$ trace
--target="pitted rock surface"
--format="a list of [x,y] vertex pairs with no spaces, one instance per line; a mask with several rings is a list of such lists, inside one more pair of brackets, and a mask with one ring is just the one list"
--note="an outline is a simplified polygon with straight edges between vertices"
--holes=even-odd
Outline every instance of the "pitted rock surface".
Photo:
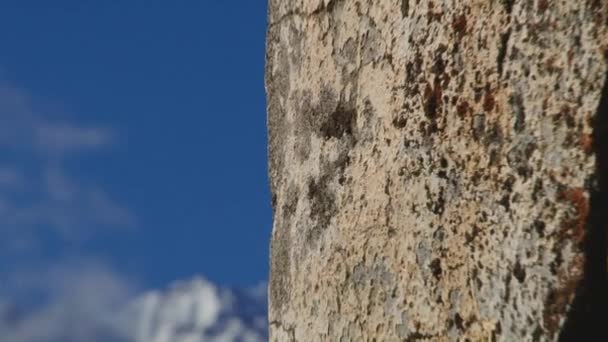
[[607,69],[608,47],[608,1],[486,0],[461,1],[391,0],[270,0],[267,45],[266,85],[268,101],[269,165],[274,214],[271,248],[270,311],[270,336],[272,341],[428,341],[483,340],[512,341],[557,340],[564,329],[590,260],[587,245],[592,196],[598,188],[598,115]]

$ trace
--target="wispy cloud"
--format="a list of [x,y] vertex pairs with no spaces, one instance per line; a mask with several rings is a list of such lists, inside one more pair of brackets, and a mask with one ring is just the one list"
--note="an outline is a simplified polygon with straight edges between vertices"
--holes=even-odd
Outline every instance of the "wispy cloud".
[[100,148],[111,144],[114,140],[114,133],[109,129],[102,127],[89,127],[81,126],[68,122],[50,118],[50,113],[46,113],[33,105],[33,98],[25,91],[0,80],[0,146],[22,150],[28,150],[41,156],[55,158],[64,156],[69,153]]
[[59,239],[75,241],[92,237],[108,228],[131,227],[136,223],[132,213],[114,200],[104,189],[96,185],[76,181],[67,170],[65,161],[69,156],[72,160],[85,153],[91,153],[114,143],[117,135],[110,128],[98,126],[83,126],[76,123],[60,119],[41,108],[28,92],[0,80],[0,147],[4,152],[0,156],[0,249],[6,250],[16,249],[20,251],[38,245],[37,237],[42,233],[55,235]]
[[72,177],[66,160],[78,161],[78,157],[89,154],[115,143],[115,133],[106,127],[81,125],[72,120],[60,119],[41,105],[26,91],[0,80],[0,256],[4,261],[0,266],[0,341],[25,342],[127,341],[121,324],[115,321],[116,314],[134,295],[133,280],[116,272],[99,260],[86,259],[68,252],[64,260],[39,260],[36,252],[50,240],[61,248],[76,245],[108,230],[134,226],[135,218],[130,211],[118,203],[99,185],[89,182],[83,177]]
[[[41,342],[58,341],[67,342],[88,341],[93,342],[118,341],[127,341],[128,337],[125,329],[127,322],[117,320],[117,315],[134,296],[135,290],[134,281],[123,276],[97,260],[75,261],[26,269],[22,269],[11,275],[9,283],[3,285],[0,300],[0,340],[18,342]],[[28,303],[22,299],[36,295],[35,303]]]
[[34,132],[35,146],[41,150],[49,154],[63,155],[67,153],[81,150],[98,148],[110,144],[113,140],[113,135],[109,130],[95,127],[78,127],[64,123],[36,122],[33,128]]

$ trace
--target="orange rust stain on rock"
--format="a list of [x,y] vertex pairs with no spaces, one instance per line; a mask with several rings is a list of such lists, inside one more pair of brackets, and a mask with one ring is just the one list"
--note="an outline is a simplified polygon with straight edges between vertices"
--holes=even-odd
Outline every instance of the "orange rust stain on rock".
[[495,106],[495,100],[491,90],[486,91],[484,98],[483,107],[483,109],[487,112],[489,112],[493,110]]
[[579,283],[582,277],[582,272],[584,265],[584,257],[579,254],[573,261],[567,272],[560,272],[558,275],[559,287],[551,290],[548,295],[545,301],[545,306],[543,314],[544,327],[548,334],[552,338],[559,329],[560,320],[566,313],[566,308],[573,300]]
[[566,236],[571,236],[578,246],[583,241],[585,234],[585,228],[589,211],[589,201],[585,194],[584,188],[571,188],[560,193],[558,199],[568,202],[574,207],[576,212],[575,217],[567,222],[564,232]]
[[457,113],[460,118],[464,118],[466,114],[469,110],[469,105],[467,101],[463,101],[457,105]]
[[547,0],[539,0],[538,3],[538,14],[542,14],[548,9],[549,5],[549,1]]
[[452,26],[453,30],[455,31],[459,38],[461,38],[466,34],[467,24],[466,16],[464,14],[460,14],[462,15],[455,16]]
[[582,134],[580,141],[580,145],[583,151],[587,154],[591,154],[593,149],[593,139],[592,135],[588,134],[584,134],[583,136]]

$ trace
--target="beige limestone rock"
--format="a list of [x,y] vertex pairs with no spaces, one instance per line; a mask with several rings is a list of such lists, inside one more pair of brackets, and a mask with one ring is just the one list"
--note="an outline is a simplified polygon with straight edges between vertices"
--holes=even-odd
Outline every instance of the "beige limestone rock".
[[570,339],[593,329],[600,309],[606,315],[606,233],[600,228],[606,217],[606,144],[606,100],[600,105],[607,69],[608,43],[608,0],[573,1],[527,0],[270,0],[267,45],[266,84],[268,100],[269,164],[274,213],[269,292],[271,341],[394,341],[417,340],[441,341],[472,340],[522,341]]

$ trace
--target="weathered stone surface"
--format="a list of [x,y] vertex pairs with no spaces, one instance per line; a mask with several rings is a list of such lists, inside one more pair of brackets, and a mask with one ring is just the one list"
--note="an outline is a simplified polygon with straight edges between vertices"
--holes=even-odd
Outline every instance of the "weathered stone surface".
[[424,0],[270,0],[266,76],[268,107],[270,177],[273,196],[274,224],[271,247],[270,334],[273,341],[321,341],[480,340],[517,341],[566,339],[591,330],[599,312],[606,315],[606,233],[602,226],[605,221],[607,158],[606,100],[600,105],[607,68],[608,48],[608,0],[571,1],[521,0],[428,1]]

